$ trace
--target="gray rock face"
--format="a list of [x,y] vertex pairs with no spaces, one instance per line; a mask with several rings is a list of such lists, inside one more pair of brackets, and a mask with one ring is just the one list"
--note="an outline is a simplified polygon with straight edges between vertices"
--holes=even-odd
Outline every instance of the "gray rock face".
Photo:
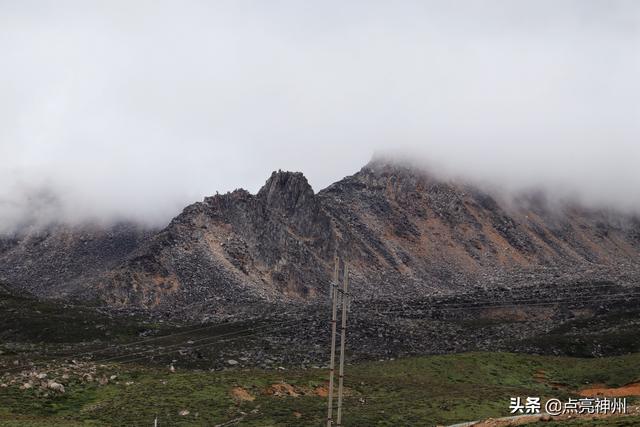
[[0,281],[20,290],[42,297],[62,298],[78,295],[85,297],[95,297],[93,289],[86,284],[94,282],[97,277],[119,266],[148,238],[156,232],[132,224],[122,223],[108,228],[90,225],[73,227],[61,225],[55,225],[45,229],[24,230],[14,235],[0,238]]
[[540,193],[505,202],[498,196],[466,184],[441,181],[421,171],[375,160],[356,173],[315,194],[302,173],[275,171],[255,196],[242,189],[208,198],[188,206],[162,230],[141,230],[130,226],[87,232],[77,229],[62,228],[0,240],[0,280],[15,288],[25,289],[39,296],[74,296],[82,298],[98,298],[111,307],[138,307],[190,317],[223,316],[239,308],[279,302],[307,302],[326,297],[335,252],[350,263],[352,290],[362,299],[396,298],[413,299],[430,295],[453,293],[472,287],[489,287],[495,282],[508,283],[510,275],[540,277],[538,272],[549,267],[562,271],[564,267],[580,271],[580,266],[638,265],[640,260],[640,221],[637,217],[614,212],[588,209],[573,205],[551,206]]

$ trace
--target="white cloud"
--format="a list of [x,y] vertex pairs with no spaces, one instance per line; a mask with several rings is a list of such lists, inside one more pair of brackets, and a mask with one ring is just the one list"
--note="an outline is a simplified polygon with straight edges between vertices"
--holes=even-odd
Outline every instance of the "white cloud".
[[640,210],[640,175],[636,166],[640,159],[640,9],[635,1],[529,1],[403,2],[84,2],[0,2],[0,94],[0,223],[8,230],[32,207],[27,197],[43,188],[55,195],[59,203],[45,215],[68,220],[130,218],[163,223],[188,203],[209,194],[242,186],[255,191],[274,168],[303,170],[316,190],[360,168],[375,151],[408,151],[476,179],[500,181],[514,187],[540,185],[577,193],[589,201]]

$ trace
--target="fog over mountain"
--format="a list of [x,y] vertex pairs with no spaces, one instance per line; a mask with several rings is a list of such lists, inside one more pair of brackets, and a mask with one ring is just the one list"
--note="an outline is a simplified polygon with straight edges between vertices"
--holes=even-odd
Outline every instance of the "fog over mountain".
[[543,188],[559,196],[626,210],[640,210],[640,79],[640,3],[632,1],[535,1],[305,2],[186,2],[148,1],[132,2],[40,1],[0,2],[0,191],[0,232],[10,232],[22,223],[131,219],[161,226],[193,200],[242,186],[254,193],[275,169],[303,171],[316,191],[359,169],[376,153],[413,160],[441,173],[514,190]]

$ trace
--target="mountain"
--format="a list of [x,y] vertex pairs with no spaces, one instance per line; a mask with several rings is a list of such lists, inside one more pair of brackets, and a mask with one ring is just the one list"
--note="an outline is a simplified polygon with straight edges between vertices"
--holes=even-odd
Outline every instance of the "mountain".
[[608,210],[589,209],[575,204],[552,203],[539,193],[509,199],[466,183],[444,181],[418,169],[376,159],[354,174],[315,194],[302,173],[275,171],[256,195],[243,190],[212,196],[187,207],[162,230],[146,230],[126,223],[108,229],[60,227],[19,235],[0,240],[0,281],[38,296],[98,299],[112,307],[134,307],[173,311],[205,306],[209,312],[223,313],[232,307],[271,302],[304,302],[326,297],[336,254],[349,263],[353,293],[366,300],[384,297],[405,298],[443,293],[460,292],[471,287],[501,286],[602,269],[611,272],[640,265],[640,219],[636,216]]

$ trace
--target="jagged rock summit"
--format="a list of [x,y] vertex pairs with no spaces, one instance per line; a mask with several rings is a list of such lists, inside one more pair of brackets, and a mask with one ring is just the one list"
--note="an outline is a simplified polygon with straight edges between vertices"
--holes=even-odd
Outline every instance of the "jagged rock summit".
[[175,312],[206,304],[209,312],[223,313],[231,307],[287,300],[302,302],[314,301],[326,295],[336,252],[350,263],[353,289],[361,298],[404,297],[462,290],[471,286],[488,286],[530,273],[532,277],[544,270],[579,269],[586,266],[640,265],[640,221],[636,216],[570,205],[550,207],[540,195],[524,197],[506,204],[498,196],[469,184],[444,181],[415,168],[376,159],[354,174],[315,194],[302,172],[274,172],[255,196],[244,190],[213,196],[188,206],[162,230],[143,230],[133,227],[119,227],[116,238],[113,231],[91,231],[91,245],[81,244],[87,233],[71,229],[54,229],[2,241],[0,245],[0,280],[12,287],[48,297],[96,298],[113,307],[137,307]]

